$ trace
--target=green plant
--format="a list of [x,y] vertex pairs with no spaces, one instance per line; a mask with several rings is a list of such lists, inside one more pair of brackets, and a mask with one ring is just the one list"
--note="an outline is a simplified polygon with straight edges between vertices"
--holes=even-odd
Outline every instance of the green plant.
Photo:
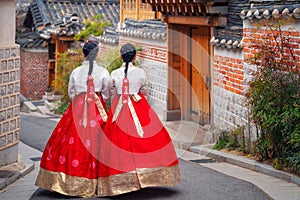
[[[256,50],[256,54],[248,61],[258,68],[253,74],[253,78],[249,84],[249,88],[246,95],[248,105],[251,107],[250,119],[254,122],[259,129],[259,136],[256,143],[256,151],[260,159],[272,159],[275,168],[280,168],[289,162],[290,164],[295,156],[299,151],[300,143],[300,112],[299,108],[300,102],[300,69],[297,64],[292,40],[288,31],[283,31],[282,26],[286,25],[289,21],[280,20],[274,21],[266,20],[262,25],[266,28],[265,32],[266,36],[259,39],[253,38],[253,44],[252,48]],[[294,164],[299,165],[296,161]]]
[[[119,47],[114,47],[116,48],[111,48],[109,51],[105,52],[103,52],[99,58],[99,63],[107,69],[110,73],[114,70],[117,69],[122,66],[123,62],[120,55],[120,51]],[[142,50],[142,49],[139,45],[135,45],[136,49],[137,52]],[[136,66],[137,66],[140,64],[135,60],[133,64]]]
[[52,83],[53,87],[57,93],[61,94],[63,97],[62,101],[66,101],[66,103],[69,99],[68,94],[68,89],[69,77],[72,70],[81,65],[84,59],[81,48],[76,48],[78,49],[70,49],[67,51],[63,53],[59,53],[58,56],[58,61],[57,72],[55,77]]
[[274,169],[281,170],[283,167],[282,159],[281,161],[279,158],[275,158],[273,161],[273,165]]
[[300,150],[299,152],[290,157],[287,158],[287,161],[291,170],[296,173],[300,174]]
[[96,15],[91,18],[88,18],[85,22],[85,29],[81,31],[74,37],[76,41],[77,40],[87,40],[90,35],[99,36],[103,34],[103,29],[106,27],[111,25],[111,23],[107,21],[104,20],[102,15],[100,14],[98,15]]
[[242,151],[243,149],[244,153],[246,153],[244,143],[244,126],[236,126],[238,127],[234,129],[229,131],[226,130],[222,130],[216,144],[214,145],[213,149],[215,149],[219,150],[225,148],[226,148],[229,150],[237,150]]
[[70,103],[70,101],[63,100],[56,102],[56,104],[54,109],[54,113],[59,114],[63,114],[66,110],[68,107]]
[[218,150],[225,148],[226,145],[228,141],[229,135],[229,131],[223,130],[222,129],[215,145],[214,144],[213,149]]

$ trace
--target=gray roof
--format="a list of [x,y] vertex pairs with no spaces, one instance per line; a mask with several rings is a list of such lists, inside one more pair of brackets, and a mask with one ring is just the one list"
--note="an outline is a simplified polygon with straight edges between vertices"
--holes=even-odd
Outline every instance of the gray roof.
[[[85,20],[95,15],[102,14],[104,20],[111,22],[112,26],[116,27],[119,21],[120,13],[120,7],[119,0],[33,0],[31,4],[29,5],[27,13],[23,23],[24,27],[31,28],[34,32],[38,33],[41,37],[45,39],[50,39],[50,33],[65,36],[74,36],[83,29]],[[35,39],[39,40],[38,38]]]
[[117,31],[120,35],[136,37],[148,39],[157,40],[166,40],[166,24],[156,19],[150,20],[146,20],[138,21],[130,19],[126,19],[124,22],[125,26],[117,30]]
[[287,1],[277,0],[272,1],[266,0],[248,0],[234,1],[228,0],[229,11],[228,18],[228,22],[227,26],[223,28],[219,28],[217,34],[211,38],[211,44],[217,46],[228,48],[243,48],[242,33],[243,24],[243,20],[257,20],[265,18],[266,19],[273,17],[277,18],[281,16],[286,17],[292,17],[298,20],[300,19],[300,0],[285,0]]
[[240,14],[240,16],[243,20],[246,19],[252,20],[259,19],[267,19],[271,17],[277,18],[281,15],[287,18],[292,17],[296,19],[300,19],[300,3],[296,4],[280,5],[260,6],[253,6],[249,9],[242,10]]
[[243,19],[258,19],[272,17],[270,16],[276,17],[279,15],[291,16],[297,19],[300,19],[299,0],[227,0],[185,0],[181,1],[175,0],[162,1],[152,0],[142,0],[142,1],[151,5],[153,10],[162,12],[166,16],[197,16],[218,17],[220,16],[227,17],[227,24],[223,27],[216,27],[216,32],[210,41],[212,45],[228,48],[243,48]]
[[99,42],[105,44],[114,45],[118,45],[119,43],[119,36],[116,31],[116,28],[114,27],[107,27],[104,29],[104,33],[100,36],[98,38]]
[[155,40],[166,40],[167,36],[166,28],[166,24],[162,22],[158,19],[143,20],[139,21],[133,19],[127,18],[126,18],[122,27],[119,27],[116,29],[109,27],[106,28],[103,35],[99,36],[99,40],[101,43],[115,45],[119,44],[119,37],[120,35],[125,36]]
[[34,32],[29,32],[27,33],[21,33],[16,40],[16,43],[20,45],[21,48],[33,48],[37,49],[39,48],[43,48],[47,46],[46,42],[39,36],[40,35]]

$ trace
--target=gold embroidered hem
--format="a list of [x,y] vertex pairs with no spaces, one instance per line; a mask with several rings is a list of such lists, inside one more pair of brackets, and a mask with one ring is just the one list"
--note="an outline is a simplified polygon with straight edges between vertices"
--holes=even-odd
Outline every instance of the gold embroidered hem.
[[36,186],[52,191],[71,196],[78,196],[86,198],[93,197],[97,196],[96,195],[97,185],[97,179],[90,179],[86,178],[67,175],[65,173],[59,172],[54,172],[46,170],[42,168],[41,167],[37,178],[35,184]]
[[130,192],[138,190],[142,188],[148,187],[161,186],[172,186],[180,182],[180,177],[179,166],[175,164],[175,166],[155,168],[149,168],[137,169],[134,171],[121,174],[112,175],[107,177],[98,177],[98,197],[105,196],[112,196]]

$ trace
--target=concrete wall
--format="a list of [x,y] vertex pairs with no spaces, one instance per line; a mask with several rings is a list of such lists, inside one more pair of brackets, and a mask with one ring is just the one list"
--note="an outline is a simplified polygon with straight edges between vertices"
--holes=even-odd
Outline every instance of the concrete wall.
[[1,0],[0,3],[0,74],[0,93],[1,91],[0,101],[0,167],[16,162],[18,159],[18,144],[20,137],[20,108],[19,104],[20,80],[20,53],[19,46],[15,44],[15,0]]

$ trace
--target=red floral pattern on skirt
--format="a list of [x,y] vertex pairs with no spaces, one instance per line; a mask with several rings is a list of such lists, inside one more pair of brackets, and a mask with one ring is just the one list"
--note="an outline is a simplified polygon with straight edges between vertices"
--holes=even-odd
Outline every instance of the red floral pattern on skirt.
[[[84,110],[85,94],[83,93],[76,97],[66,110],[50,137],[45,148],[41,159],[40,166],[45,169],[54,172],[62,172],[68,175],[93,179],[97,178],[98,170],[98,161],[97,157],[99,154],[99,138],[102,131],[103,122],[94,102],[93,101],[87,104],[87,126],[85,129],[82,124],[83,120]],[[103,105],[105,105],[100,95],[99,97]]]
[[101,168],[99,171],[99,177],[105,177],[111,175],[129,172],[139,168],[154,168],[178,165],[178,161],[171,138],[170,138],[169,134],[157,115],[152,109],[143,95],[139,94],[142,98],[140,101],[136,102],[130,97],[134,108],[144,132],[143,137],[140,137],[137,132],[129,106],[124,104],[116,120],[113,123],[113,113],[115,112],[120,96],[116,96],[113,100],[111,105],[111,109],[108,115],[108,119],[104,128],[104,135],[100,139],[101,144],[100,147],[100,157],[99,157]]

